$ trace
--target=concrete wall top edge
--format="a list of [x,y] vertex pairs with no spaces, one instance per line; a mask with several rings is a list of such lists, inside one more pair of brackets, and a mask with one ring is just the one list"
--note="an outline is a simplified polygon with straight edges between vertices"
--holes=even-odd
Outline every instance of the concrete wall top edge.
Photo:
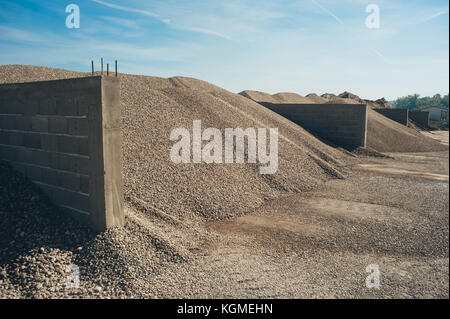
[[93,80],[107,78],[109,77],[101,76],[90,76],[86,77],[82,77],[63,79],[57,80],[37,81],[28,82],[12,83],[1,83],[0,85],[0,89],[6,88],[10,89],[15,87],[13,86],[20,86],[21,88],[25,87],[29,85],[37,85],[41,84],[44,85],[48,85],[53,83],[56,84],[56,83],[69,82],[73,81],[75,82],[80,81],[84,81],[87,79],[95,79]]
[[280,106],[278,107],[285,106],[290,106],[307,107],[311,106],[324,107],[357,107],[357,108],[361,107],[365,107],[368,105],[366,104],[328,104],[330,103],[322,104],[310,104],[304,103],[306,104],[294,103],[276,103],[264,102],[259,103],[264,105],[271,106]]
[[94,81],[98,81],[99,84],[102,81],[107,81],[115,83],[120,82],[119,78],[114,77],[110,76],[89,76],[87,77],[83,77],[63,79],[58,80],[38,81],[29,82],[11,83],[0,83],[0,91],[4,90],[19,89],[25,89],[29,87],[42,86],[46,87],[54,85],[65,85],[71,82],[75,84],[78,82],[83,82],[90,79]]

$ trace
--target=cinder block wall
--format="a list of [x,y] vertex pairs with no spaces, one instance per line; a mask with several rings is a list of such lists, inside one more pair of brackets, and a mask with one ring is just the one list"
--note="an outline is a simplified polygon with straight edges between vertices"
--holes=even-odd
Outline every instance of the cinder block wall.
[[282,104],[260,103],[275,112],[298,124],[318,137],[331,142],[348,149],[359,147],[365,147],[367,138],[367,106],[364,104]]
[[5,161],[28,177],[33,182],[64,212],[72,215],[88,223],[97,231],[102,231],[111,226],[121,226],[124,222],[121,166],[120,91],[118,78],[100,77],[89,77],[64,80],[0,85],[0,159]]
[[415,111],[409,111],[409,118],[420,125],[427,127],[429,126],[429,120],[430,114],[429,112]]
[[409,113],[408,109],[391,109],[381,108],[379,109],[373,109],[376,111],[386,117],[390,119],[406,126],[408,125],[408,119]]

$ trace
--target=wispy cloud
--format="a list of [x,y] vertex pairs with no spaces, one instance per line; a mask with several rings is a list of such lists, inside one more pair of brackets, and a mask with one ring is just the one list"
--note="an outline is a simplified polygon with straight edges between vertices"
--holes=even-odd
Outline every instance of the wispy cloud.
[[[0,25],[0,41],[7,39],[8,43],[3,43],[1,47],[6,49],[0,51],[0,61],[15,61],[14,63],[49,65],[56,63],[60,64],[69,63],[75,63],[78,65],[85,65],[92,58],[96,57],[100,54],[107,59],[112,60],[117,57],[120,61],[144,66],[149,62],[169,62],[174,63],[179,62],[197,55],[206,48],[195,44],[179,42],[175,45],[165,47],[131,44],[119,42],[104,41],[100,39],[94,39],[84,34],[73,34],[69,42],[66,37],[51,33],[42,34],[31,30],[23,30],[7,27]],[[12,36],[15,41],[10,41]],[[40,50],[34,50],[37,46]],[[73,43],[78,43],[74,47]]]
[[[112,3],[100,0],[91,0],[91,1],[107,7],[127,12],[130,12],[139,14],[157,19],[163,23],[171,26],[176,29],[188,31],[205,34],[218,37],[225,39],[230,40],[230,38],[222,33],[213,30],[205,29],[207,28],[196,27],[180,26],[175,23],[172,23],[171,19],[166,18],[162,18],[159,14],[145,10],[137,9],[129,7],[117,5]],[[122,19],[116,19],[115,22],[119,24],[121,23],[124,24],[124,23],[129,25],[129,22]]]
[[327,13],[337,21],[337,22],[341,24],[343,23],[342,20],[338,17],[331,11],[317,2],[316,0],[312,0],[313,3],[321,9]]
[[448,14],[449,13],[449,9],[447,7],[447,9],[440,11],[430,16],[426,17],[423,21],[424,22],[426,22],[436,18],[445,14]]
[[380,59],[389,64],[393,63],[388,59],[380,52],[377,50],[373,48],[370,48],[370,51],[379,57]]
[[123,27],[135,29],[139,29],[139,27],[136,22],[136,21],[133,20],[120,18],[107,16],[102,16],[101,18],[104,20],[117,24]]
[[219,32],[214,31],[206,29],[194,27],[179,27],[179,29],[200,33],[211,35],[223,38],[229,40],[231,40],[232,39],[228,36]]
[[0,40],[4,40],[13,42],[18,43],[32,43],[36,44],[53,43],[58,43],[61,39],[56,37],[51,34],[46,33],[46,34],[32,32],[2,25],[0,25]]
[[132,8],[118,5],[108,2],[100,0],[90,0],[93,2],[115,9],[121,10],[123,11],[136,13],[147,16],[155,18],[159,18],[160,16],[157,14],[149,11]]
[[379,51],[373,48],[369,48],[370,51],[377,56],[384,62],[388,64],[393,65],[399,66],[401,65],[410,66],[427,65],[425,66],[436,65],[444,65],[448,66],[449,62],[449,59],[439,58],[404,58],[404,57],[400,59],[398,58],[388,58],[383,54]]

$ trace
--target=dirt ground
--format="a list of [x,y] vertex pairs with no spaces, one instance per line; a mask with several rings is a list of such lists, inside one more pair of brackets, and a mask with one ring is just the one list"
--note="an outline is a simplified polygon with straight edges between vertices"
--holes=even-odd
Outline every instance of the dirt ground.
[[445,145],[449,145],[449,131],[441,130],[437,130],[433,131],[422,131],[422,134],[428,137],[430,137],[434,139],[439,141],[441,144]]
[[[298,194],[268,202],[248,215],[227,221],[207,222],[203,225],[210,233],[209,239],[199,243],[192,260],[181,264],[172,264],[151,279],[155,295],[160,298],[192,297],[197,298],[449,298],[449,258],[448,249],[449,223],[448,152],[436,153],[390,153],[391,158],[366,158],[354,166],[353,174],[345,180],[334,180],[327,183],[321,189],[303,194]],[[380,273],[380,289],[367,288],[365,282],[367,276],[366,267],[371,264],[378,265]]]

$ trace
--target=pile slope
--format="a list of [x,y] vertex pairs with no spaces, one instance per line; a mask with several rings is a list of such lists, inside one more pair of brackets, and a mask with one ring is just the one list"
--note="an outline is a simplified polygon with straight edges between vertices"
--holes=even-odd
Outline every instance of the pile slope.
[[[404,126],[376,112],[371,108],[388,108],[392,106],[384,98],[374,101],[361,99],[356,95],[349,92],[343,92],[337,96],[328,92],[319,97],[315,94],[308,94],[307,97],[309,101],[308,104],[317,104],[321,103],[330,104],[357,104],[364,103],[369,106],[368,112],[367,133],[367,146],[379,152],[415,152],[444,151],[449,150],[447,146],[441,144],[430,138],[426,137],[415,129]],[[258,102],[271,102],[269,101],[261,101],[261,97],[271,97],[271,95],[261,92],[257,94],[249,94],[256,91],[244,91],[240,94]],[[289,95],[285,94],[285,100],[271,103],[293,103],[306,104],[299,102],[295,99],[289,100]]]
[[241,95],[259,103],[261,102],[276,103],[292,103],[307,104],[311,104],[315,102],[313,100],[295,93],[286,92],[282,92],[271,95],[267,93],[256,91],[247,90],[239,93]]
[[307,98],[313,101],[313,103],[319,104],[323,104],[327,102],[328,101],[324,98],[314,93],[311,93],[306,95]]
[[[120,74],[121,84],[123,147],[123,169],[125,200],[134,207],[142,207],[142,202],[153,211],[181,220],[186,218],[204,220],[221,219],[241,215],[263,204],[265,200],[278,197],[288,193],[306,191],[331,178],[340,177],[349,156],[319,141],[302,128],[245,97],[232,93],[208,83],[190,78],[177,77],[168,79],[154,77]],[[218,128],[223,132],[225,128],[278,128],[279,138],[279,169],[274,175],[260,175],[259,164],[176,164],[170,161],[170,149],[174,143],[168,139],[173,128],[187,128],[191,133],[193,120],[201,120],[203,129],[210,127]],[[13,65],[0,66],[0,83],[23,82],[89,76],[89,74],[49,68]]]
[[448,147],[432,139],[425,136],[415,129],[405,126],[390,119],[371,109],[369,109],[368,117],[367,138],[367,145],[372,148],[380,152],[417,152],[440,151],[448,151]]

